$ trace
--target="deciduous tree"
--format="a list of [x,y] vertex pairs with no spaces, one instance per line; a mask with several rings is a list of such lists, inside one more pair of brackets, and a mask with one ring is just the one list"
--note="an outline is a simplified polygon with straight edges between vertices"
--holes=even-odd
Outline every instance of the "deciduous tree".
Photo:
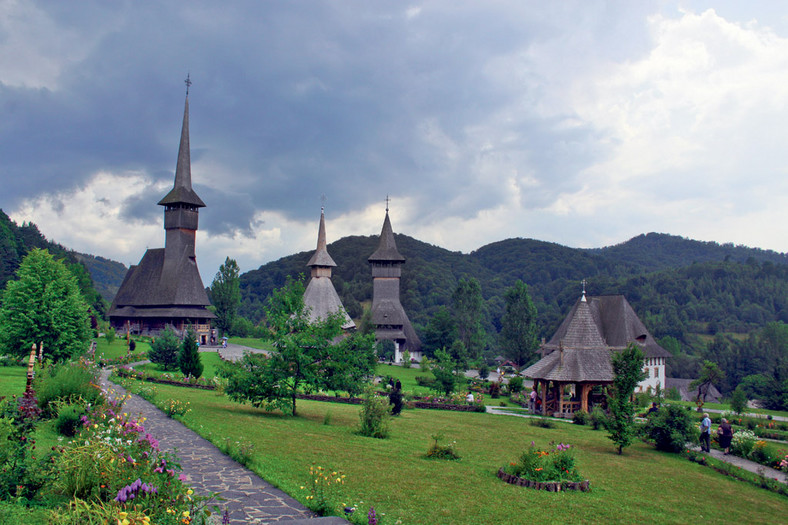
[[640,346],[635,343],[630,343],[626,349],[612,355],[612,364],[614,373],[613,392],[607,396],[610,415],[607,422],[609,437],[618,447],[617,451],[619,455],[623,453],[623,448],[630,445],[635,436],[634,407],[632,399],[636,385],[647,376],[643,370],[644,356]]
[[471,359],[478,359],[482,354],[484,348],[485,334],[482,324],[482,320],[484,312],[484,302],[479,281],[474,278],[466,279],[462,278],[459,282],[452,296],[452,311],[457,329],[458,338],[465,346]]
[[334,341],[342,334],[343,316],[339,313],[311,322],[303,301],[304,288],[303,281],[289,279],[284,287],[275,291],[269,299],[266,309],[266,322],[275,351],[269,355],[247,354],[238,365],[224,366],[220,373],[228,379],[227,393],[233,400],[267,408],[289,411],[296,416],[296,400],[299,392],[321,388],[357,391],[361,386],[353,384],[362,382],[371,375],[374,365],[374,336],[370,334],[351,336],[335,345]]
[[501,319],[502,325],[500,336],[500,344],[505,356],[521,367],[535,361],[536,353],[539,348],[538,333],[536,323],[537,311],[529,295],[527,285],[519,279],[513,287],[507,290],[505,297],[505,312]]
[[239,271],[239,268],[235,260],[227,257],[224,263],[220,267],[211,285],[211,299],[216,311],[217,318],[215,321],[216,326],[219,330],[221,335],[227,335],[231,329],[241,300]]

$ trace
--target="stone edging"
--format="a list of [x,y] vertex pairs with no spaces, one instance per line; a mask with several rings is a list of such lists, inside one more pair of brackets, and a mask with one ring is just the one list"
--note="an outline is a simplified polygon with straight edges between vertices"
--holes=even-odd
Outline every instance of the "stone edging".
[[503,468],[500,468],[497,475],[500,479],[510,484],[528,487],[540,490],[545,490],[551,492],[558,492],[570,490],[585,492],[591,492],[589,479],[581,482],[570,482],[566,481],[558,482],[538,482],[505,473]]

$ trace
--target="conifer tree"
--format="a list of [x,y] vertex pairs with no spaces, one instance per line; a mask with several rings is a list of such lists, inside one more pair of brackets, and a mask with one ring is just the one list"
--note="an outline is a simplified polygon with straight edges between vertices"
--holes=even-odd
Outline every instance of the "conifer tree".
[[202,375],[203,369],[199,353],[199,348],[196,339],[196,334],[189,328],[180,347],[178,358],[178,364],[180,369],[184,376],[198,378]]

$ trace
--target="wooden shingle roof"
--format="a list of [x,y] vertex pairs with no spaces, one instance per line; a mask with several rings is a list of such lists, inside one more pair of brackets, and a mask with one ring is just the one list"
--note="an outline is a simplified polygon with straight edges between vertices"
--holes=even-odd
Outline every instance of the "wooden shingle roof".
[[587,297],[583,295],[576,303],[548,343],[543,345],[544,357],[522,372],[526,377],[567,382],[611,382],[614,377],[611,360],[612,352],[620,351],[633,342],[640,344],[647,358],[670,357],[669,353],[657,344],[623,295]]
[[194,191],[192,187],[190,165],[189,122],[189,113],[188,96],[186,99],[183,120],[182,130],[177,161],[174,187],[167,195],[158,202],[159,205],[165,206],[179,204],[187,204],[198,208],[206,205]]
[[398,252],[388,212],[387,209],[380,237],[380,241],[377,249],[368,259],[369,262],[405,262],[405,258]]
[[318,266],[327,267],[335,267],[336,264],[327,251],[326,234],[324,213],[321,209],[321,213],[316,251],[307,263],[307,266],[312,267]]

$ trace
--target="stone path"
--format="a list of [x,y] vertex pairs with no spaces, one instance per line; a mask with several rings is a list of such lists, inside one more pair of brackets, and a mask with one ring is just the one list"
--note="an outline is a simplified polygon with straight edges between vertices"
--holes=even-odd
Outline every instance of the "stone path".
[[214,349],[219,351],[219,354],[222,360],[231,361],[237,361],[241,359],[245,353],[268,353],[266,351],[236,344],[228,343],[227,348],[218,347]]
[[[229,458],[211,443],[177,421],[170,418],[150,403],[133,394],[122,409],[132,415],[145,417],[144,429],[158,440],[162,449],[177,453],[187,481],[198,494],[206,495],[216,492],[225,500],[218,502],[221,514],[227,508],[231,524],[251,524],[286,523],[290,525],[341,525],[349,522],[337,517],[320,517],[280,490],[272,486],[248,469]],[[108,381],[109,371],[104,369],[101,376],[102,387],[111,388],[122,395],[126,392],[117,385]],[[215,522],[219,523],[221,516],[215,516]]]

